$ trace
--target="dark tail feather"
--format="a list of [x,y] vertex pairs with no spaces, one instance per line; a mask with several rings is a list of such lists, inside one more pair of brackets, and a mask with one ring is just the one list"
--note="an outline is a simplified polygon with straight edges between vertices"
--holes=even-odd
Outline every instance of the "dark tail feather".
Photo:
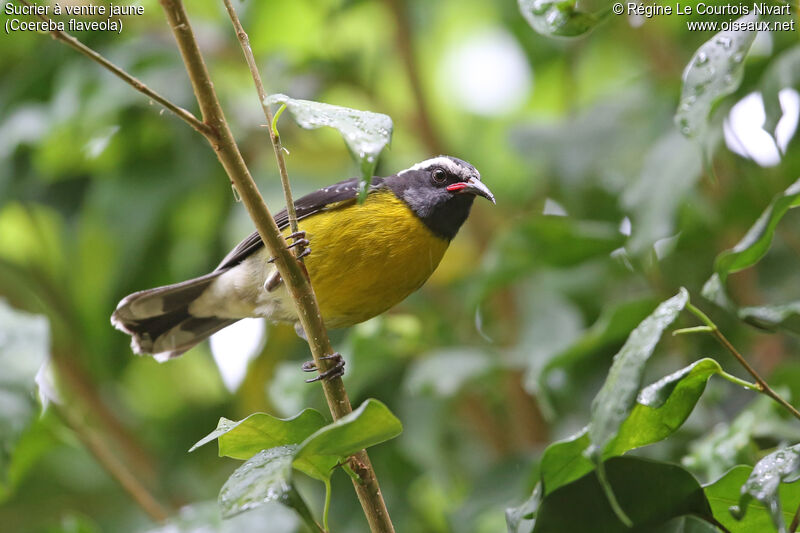
[[233,323],[237,320],[215,317],[199,317],[191,315],[189,311],[190,304],[201,295],[222,271],[219,271],[181,283],[133,293],[122,300],[111,317],[111,322],[114,327],[132,336],[131,346],[135,353],[153,354],[158,360],[166,360],[178,356],[216,332]]

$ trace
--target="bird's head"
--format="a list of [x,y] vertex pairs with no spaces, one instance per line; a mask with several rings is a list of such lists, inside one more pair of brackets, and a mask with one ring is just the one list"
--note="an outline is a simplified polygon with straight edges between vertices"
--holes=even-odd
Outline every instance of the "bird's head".
[[384,185],[391,189],[433,232],[447,239],[452,239],[466,219],[475,196],[482,196],[495,204],[494,194],[481,182],[480,173],[472,165],[458,158],[447,156],[439,156],[421,162],[384,180]]

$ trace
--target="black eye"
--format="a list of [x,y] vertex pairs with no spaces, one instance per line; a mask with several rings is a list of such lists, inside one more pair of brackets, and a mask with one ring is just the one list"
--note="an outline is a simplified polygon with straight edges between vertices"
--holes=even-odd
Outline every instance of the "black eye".
[[432,171],[432,178],[435,182],[440,184],[445,182],[447,178],[447,173],[443,170],[438,168]]

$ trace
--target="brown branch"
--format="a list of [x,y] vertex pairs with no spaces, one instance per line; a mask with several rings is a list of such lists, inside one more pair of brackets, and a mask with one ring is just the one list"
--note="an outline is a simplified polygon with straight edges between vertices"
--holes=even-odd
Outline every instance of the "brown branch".
[[396,23],[396,46],[402,58],[403,62],[416,105],[416,121],[423,141],[427,149],[432,153],[441,154],[445,153],[442,142],[433,125],[430,115],[429,106],[424,93],[414,52],[411,26],[405,2],[401,0],[386,0],[388,6],[391,11]]
[[[60,31],[51,32],[52,36],[95,61],[147,96],[158,102],[181,118],[206,137],[240,196],[266,247],[276,260],[275,264],[296,304],[299,320],[306,334],[313,357],[320,372],[325,372],[333,363],[321,358],[333,352],[311,285],[300,265],[287,247],[278,227],[269,212],[245,164],[226,121],[184,9],[180,0],[160,0],[181,53],[203,116],[202,122],[190,112],[174,104],[70,35]],[[353,456],[361,468],[360,481],[355,486],[373,531],[394,532],[369,459],[364,450]],[[323,390],[335,420],[353,411],[341,379],[322,381]],[[107,462],[109,467],[116,468],[113,462]],[[22,4],[31,5],[25,0],[20,0]]]
[[774,391],[768,384],[737,350],[724,335],[713,321],[699,309],[690,303],[687,303],[686,309],[699,318],[707,327],[707,331],[713,335],[723,347],[729,351],[755,380],[759,391],[773,399],[785,408],[796,418],[800,419],[800,412],[793,406]]
[[[247,34],[244,30],[236,12],[229,0],[223,0],[235,30],[256,88],[259,99],[266,121],[266,125],[273,148],[279,170],[287,211],[290,229],[294,233],[298,232],[297,217],[281,142],[276,130],[273,126],[273,115],[269,107],[265,102],[267,95],[261,79]],[[298,245],[296,255],[300,255],[302,249]]]
[[[299,320],[305,332],[317,368],[323,373],[333,363],[323,358],[334,353],[311,285],[300,264],[288,248],[273,218],[270,214],[252,178],[229,128],[181,0],[160,0],[180,50],[205,122],[212,128],[214,134],[206,136],[238,192],[264,243],[271,255],[276,259],[275,264],[297,307]],[[394,531],[369,459],[364,450],[353,456],[364,467],[359,484],[355,482],[355,488],[373,532],[390,532]],[[341,378],[321,381],[325,395],[334,420],[353,411]]]
[[794,515],[791,523],[788,529],[789,533],[795,533],[797,530],[799,524],[800,526],[800,505],[799,505]]
[[168,518],[169,514],[139,481],[109,449],[107,443],[67,407],[54,403],[50,404],[52,409],[56,412],[65,424],[73,430],[83,444],[101,465],[119,484],[144,511],[156,522],[163,522]]
[[[51,29],[50,33],[53,38],[61,41],[102,66],[117,76],[137,90],[160,104],[186,122],[200,133],[207,135],[210,131],[207,125],[202,122],[189,111],[173,103],[150,88],[142,82],[111,62],[100,54],[82,43],[76,38],[65,32]],[[40,14],[36,16],[41,20],[47,22],[52,19]],[[32,6],[27,0],[18,0],[23,5]]]

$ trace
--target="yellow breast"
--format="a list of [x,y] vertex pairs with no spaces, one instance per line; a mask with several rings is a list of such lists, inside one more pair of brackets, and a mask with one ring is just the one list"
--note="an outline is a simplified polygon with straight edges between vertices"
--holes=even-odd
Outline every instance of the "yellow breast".
[[389,191],[372,192],[363,204],[348,203],[316,214],[300,222],[300,229],[306,231],[312,252],[305,260],[323,317],[328,327],[346,327],[369,319],[391,308],[421,286],[435,270],[450,242],[436,236],[415,216],[405,204]]

